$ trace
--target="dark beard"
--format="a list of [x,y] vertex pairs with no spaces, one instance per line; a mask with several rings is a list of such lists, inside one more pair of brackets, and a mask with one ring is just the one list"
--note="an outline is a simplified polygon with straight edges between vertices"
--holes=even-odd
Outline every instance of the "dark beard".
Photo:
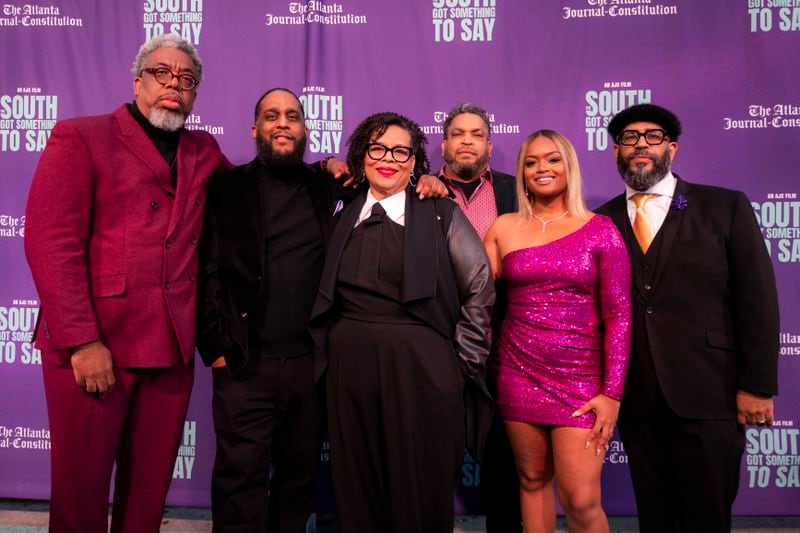
[[257,157],[267,168],[279,169],[296,168],[302,164],[307,140],[305,135],[297,139],[295,147],[291,152],[283,154],[275,152],[269,144],[260,133],[256,135]]
[[630,154],[625,159],[619,152],[617,158],[617,166],[623,180],[628,186],[637,191],[646,191],[661,180],[668,173],[670,166],[669,152],[666,150],[661,158],[652,158],[653,162],[653,167],[651,171],[644,170],[644,165],[638,166],[636,170],[631,171],[629,163],[632,158],[643,153],[647,153],[647,149],[643,150],[636,150]]
[[443,153],[443,158],[446,164],[449,168],[456,176],[465,181],[471,181],[477,178],[477,173],[483,169],[488,162],[489,158],[488,151],[480,157],[476,159],[475,163],[468,165],[458,163],[455,158],[447,153]]

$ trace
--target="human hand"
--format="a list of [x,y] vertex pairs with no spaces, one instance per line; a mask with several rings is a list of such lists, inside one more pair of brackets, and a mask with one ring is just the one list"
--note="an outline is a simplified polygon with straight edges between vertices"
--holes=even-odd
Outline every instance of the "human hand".
[[619,410],[620,402],[604,395],[600,394],[591,399],[573,413],[572,417],[579,417],[590,411],[594,411],[596,416],[595,423],[591,430],[585,444],[587,450],[594,442],[596,457],[606,452],[608,442],[612,436],[617,419]]
[[84,388],[88,394],[96,394],[100,399],[104,399],[113,390],[115,383],[113,368],[112,354],[102,342],[94,341],[71,349],[71,363],[77,386]]
[[421,175],[415,189],[419,196],[419,200],[429,197],[439,198],[448,196],[449,192],[444,183],[435,176],[431,175]]
[[739,389],[736,396],[737,410],[737,420],[739,424],[746,425],[770,426],[774,423],[773,399],[756,395]]
[[349,175],[349,171],[345,162],[335,157],[331,156],[325,160],[324,166],[324,170],[332,175],[336,179],[344,179],[343,186],[346,187],[353,185],[355,179]]

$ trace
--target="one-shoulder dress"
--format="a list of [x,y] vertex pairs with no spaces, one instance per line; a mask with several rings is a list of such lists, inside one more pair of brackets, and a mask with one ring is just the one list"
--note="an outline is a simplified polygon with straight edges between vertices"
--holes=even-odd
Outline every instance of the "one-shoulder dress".
[[508,309],[500,331],[497,363],[494,369],[497,386],[497,406],[503,419],[556,426],[592,427],[595,417],[593,411],[576,418],[571,414],[587,401],[600,393],[617,400],[621,399],[630,352],[631,324],[631,265],[624,241],[609,217],[596,215],[575,232],[547,244],[513,251],[503,257],[502,274],[507,283]]

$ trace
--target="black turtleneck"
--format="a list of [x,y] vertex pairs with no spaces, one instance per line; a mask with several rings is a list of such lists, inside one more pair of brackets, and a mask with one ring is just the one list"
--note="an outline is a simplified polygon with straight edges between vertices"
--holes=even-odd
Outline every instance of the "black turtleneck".
[[142,127],[157,149],[171,169],[174,187],[177,174],[177,165],[175,165],[175,161],[177,154],[179,139],[181,130],[173,131],[168,131],[157,128],[151,124],[147,118],[142,113],[134,102],[126,105],[134,118]]
[[323,236],[306,183],[305,174],[307,168],[302,165],[288,169],[271,168],[259,163],[260,185],[263,209],[266,241],[264,245],[266,279],[257,306],[253,324],[257,325],[251,332],[251,342],[258,346],[261,357],[274,358],[294,357],[311,354],[314,346],[307,325],[318,288],[324,257]]

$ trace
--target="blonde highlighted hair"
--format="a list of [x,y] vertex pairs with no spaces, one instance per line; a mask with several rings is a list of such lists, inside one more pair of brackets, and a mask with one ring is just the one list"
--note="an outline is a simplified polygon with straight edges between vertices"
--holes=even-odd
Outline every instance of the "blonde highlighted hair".
[[568,213],[580,219],[585,220],[589,218],[589,212],[583,199],[581,174],[578,159],[573,145],[564,135],[552,130],[538,130],[530,135],[523,141],[518,155],[516,175],[516,185],[519,209],[518,213],[525,219],[532,219],[533,211],[532,204],[533,198],[529,198],[526,192],[526,187],[524,179],[524,164],[526,153],[531,143],[539,137],[544,137],[554,142],[564,161],[567,184],[565,202]]

